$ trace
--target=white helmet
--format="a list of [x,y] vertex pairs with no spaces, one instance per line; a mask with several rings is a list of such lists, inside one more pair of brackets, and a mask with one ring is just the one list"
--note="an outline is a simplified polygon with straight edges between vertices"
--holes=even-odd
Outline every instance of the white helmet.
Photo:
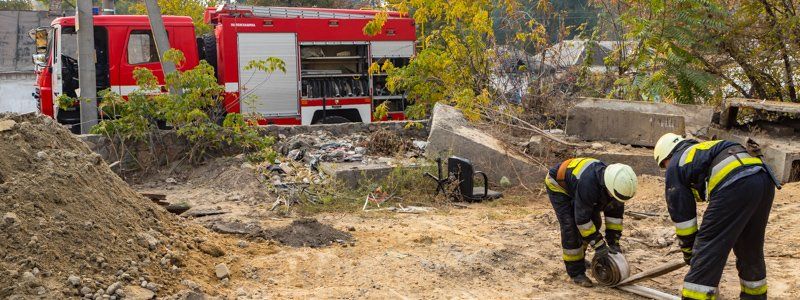
[[659,139],[655,145],[654,150],[654,158],[660,168],[663,161],[671,155],[677,144],[684,140],[681,136],[673,133],[666,133]]
[[635,173],[631,167],[626,164],[612,164],[607,166],[604,173],[604,180],[605,186],[611,196],[620,201],[624,202],[632,198],[636,193],[638,185],[638,181]]

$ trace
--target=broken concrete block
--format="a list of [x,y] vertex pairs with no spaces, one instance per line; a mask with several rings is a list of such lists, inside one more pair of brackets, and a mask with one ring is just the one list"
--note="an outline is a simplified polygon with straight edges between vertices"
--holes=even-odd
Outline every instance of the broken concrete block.
[[[777,179],[783,183],[800,181],[800,140],[793,138],[774,138],[759,136],[751,136],[761,147],[765,162],[770,167]],[[744,144],[750,136],[746,133],[738,130],[725,130],[717,128],[709,128],[709,135],[714,136],[718,139],[722,139],[729,140]]]
[[663,134],[670,132],[685,135],[685,121],[683,116],[679,115],[657,112],[650,106],[643,102],[621,101],[614,101],[590,99],[580,103],[573,108],[567,121],[567,134],[575,135],[584,140],[595,141],[599,140],[632,145],[652,147]]
[[632,168],[637,175],[654,175],[659,176],[663,175],[663,171],[658,166],[655,162],[653,157],[652,150],[644,148],[633,148],[629,149],[608,149],[602,150],[588,149],[580,151],[577,156],[584,157],[590,157],[598,159],[608,164],[616,163],[620,163],[628,165]]
[[405,165],[395,166],[388,164],[389,161],[382,160],[379,158],[377,163],[347,162],[342,163],[326,162],[320,164],[319,169],[326,174],[330,176],[335,180],[341,181],[346,187],[355,188],[361,183],[369,181],[377,181],[385,178],[397,168],[404,170],[409,170],[422,168],[422,165]]
[[600,105],[611,103],[621,103],[624,105],[636,105],[642,112],[669,114],[683,116],[687,132],[695,132],[710,125],[714,114],[714,107],[701,105],[679,104],[662,103],[638,101],[631,101],[611,99],[589,98],[582,98],[582,102],[594,102]]
[[513,150],[512,147],[484,132],[470,126],[461,112],[450,106],[442,104],[436,104],[433,110],[430,133],[428,139],[425,155],[431,159],[458,156],[470,160],[477,171],[482,171],[486,173],[491,183],[497,184],[503,176],[507,177],[513,185],[517,185],[521,183],[530,188],[539,187],[543,181],[546,171],[543,167],[536,165],[530,160]]

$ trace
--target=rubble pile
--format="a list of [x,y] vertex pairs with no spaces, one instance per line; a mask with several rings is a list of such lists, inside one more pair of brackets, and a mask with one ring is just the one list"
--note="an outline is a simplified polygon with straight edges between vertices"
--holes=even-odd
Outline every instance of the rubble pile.
[[320,163],[343,163],[382,164],[392,166],[414,164],[423,156],[424,147],[428,142],[404,138],[391,131],[382,129],[370,134],[356,133],[337,137],[327,131],[319,131],[288,136],[280,135],[276,148],[282,155],[275,164],[267,165],[260,168],[262,174],[271,180],[272,184],[279,192],[289,190],[291,194],[295,192],[296,186],[307,186],[311,184],[322,184],[327,182],[328,178],[319,168]]
[[0,123],[5,124],[0,132],[0,202],[0,299],[31,298],[63,299],[68,298],[120,299],[136,285],[156,294],[174,293],[185,265],[195,263],[188,256],[189,249],[198,247],[198,242],[188,237],[201,237],[202,229],[182,224],[177,218],[135,192],[113,172],[100,156],[92,152],[66,129],[49,118],[32,114],[21,115],[0,114]]

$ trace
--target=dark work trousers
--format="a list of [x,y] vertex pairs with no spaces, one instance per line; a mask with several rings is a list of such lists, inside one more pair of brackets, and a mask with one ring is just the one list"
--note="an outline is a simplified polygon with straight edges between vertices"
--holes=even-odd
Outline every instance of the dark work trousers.
[[[686,276],[684,286],[700,286],[717,288],[730,251],[732,248],[737,258],[736,264],[742,285],[741,299],[766,299],[766,267],[764,257],[765,230],[773,201],[775,190],[774,184],[766,172],[762,171],[733,182],[712,193],[694,244],[690,270]],[[749,290],[744,287],[748,284],[752,285]],[[758,282],[763,282],[763,286],[759,286]]]
[[[585,245],[576,224],[574,208],[571,197],[565,194],[548,190],[549,199],[555,211],[560,227],[562,251],[567,272],[570,277],[574,277],[580,275],[585,274],[586,269],[585,250]],[[599,212],[592,217],[595,227],[599,229],[602,224]]]

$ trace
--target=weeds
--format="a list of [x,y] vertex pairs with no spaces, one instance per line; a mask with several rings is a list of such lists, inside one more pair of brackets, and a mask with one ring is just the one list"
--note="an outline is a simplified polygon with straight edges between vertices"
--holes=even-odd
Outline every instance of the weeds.
[[318,198],[317,205],[310,201],[302,201],[296,208],[299,214],[304,215],[328,212],[350,212],[361,211],[367,196],[378,188],[391,197],[380,206],[385,207],[398,205],[437,206],[447,201],[443,196],[434,197],[435,183],[430,179],[424,176],[424,172],[435,172],[436,167],[432,165],[425,165],[411,168],[397,166],[385,178],[378,180],[363,180],[358,183],[357,187],[353,188],[340,181],[335,181],[329,184],[311,185],[308,189],[311,195]]

